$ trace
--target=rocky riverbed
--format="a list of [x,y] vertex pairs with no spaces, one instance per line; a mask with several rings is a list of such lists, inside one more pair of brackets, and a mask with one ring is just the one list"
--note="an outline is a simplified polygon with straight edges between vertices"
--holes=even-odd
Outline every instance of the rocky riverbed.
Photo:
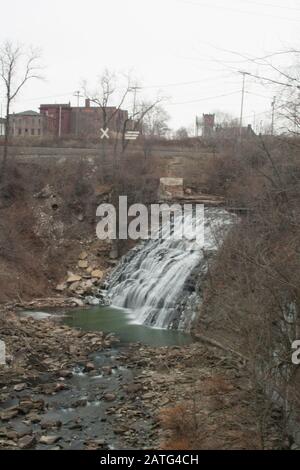
[[[0,449],[142,449],[157,448],[170,449],[261,448],[261,439],[257,416],[253,407],[254,399],[245,370],[240,360],[213,347],[199,343],[190,345],[155,348],[140,344],[120,345],[115,335],[98,332],[84,332],[71,328],[52,318],[37,320],[28,317],[23,318],[7,311],[0,316],[0,337],[5,341],[7,350],[7,364],[0,367]],[[268,424],[268,432],[264,439],[266,448],[279,448],[279,436],[276,424],[276,410],[274,410],[274,420]]]
[[19,318],[14,314],[6,313],[1,322],[1,337],[5,341],[7,350],[7,366],[0,366],[0,419],[0,447],[11,449],[47,448],[57,449],[138,448],[154,445],[156,424],[139,398],[139,391],[143,388],[134,383],[136,371],[128,364],[129,358],[123,350],[117,346],[118,340],[112,335],[105,335],[101,333],[84,333],[52,321],[52,319],[36,320],[29,318]]

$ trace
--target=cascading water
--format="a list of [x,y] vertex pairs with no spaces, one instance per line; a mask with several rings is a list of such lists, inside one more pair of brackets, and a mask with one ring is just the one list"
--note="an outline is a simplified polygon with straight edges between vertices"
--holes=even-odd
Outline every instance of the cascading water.
[[[191,240],[186,238],[176,240],[176,233],[169,238],[151,239],[145,241],[130,251],[122,260],[120,264],[111,275],[108,294],[114,306],[128,309],[134,323],[145,324],[158,328],[167,328],[188,329],[190,325],[196,310],[196,303],[200,301],[199,296],[195,291],[195,280],[191,280],[195,271],[197,276],[206,273],[208,266],[208,256],[215,252],[224,238],[224,234],[233,220],[233,216],[222,209],[210,208],[205,210],[204,221],[204,245],[200,246],[195,239]],[[191,217],[187,224],[193,230],[193,221]],[[167,227],[162,226],[160,232],[162,236]]]

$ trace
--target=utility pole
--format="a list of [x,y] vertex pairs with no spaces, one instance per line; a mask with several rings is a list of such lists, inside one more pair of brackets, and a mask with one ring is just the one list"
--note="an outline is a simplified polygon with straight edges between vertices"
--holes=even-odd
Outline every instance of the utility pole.
[[295,101],[294,108],[294,133],[297,134],[298,130],[298,115],[297,104]]
[[141,89],[142,88],[138,86],[134,86],[129,89],[134,92],[133,107],[133,120],[136,112],[136,105],[137,91]]
[[245,79],[246,75],[251,75],[247,72],[241,71],[239,71],[240,75],[241,73],[243,77],[242,92],[241,107],[240,120],[240,124],[239,135],[240,143],[242,140],[242,136],[243,118],[244,105],[245,87]]
[[79,122],[78,123],[79,119],[79,105],[80,91],[76,91],[73,95],[77,97],[77,101],[76,118],[76,136],[78,136]]
[[275,97],[274,95],[273,100],[271,104],[272,108],[272,113],[271,130],[271,134],[273,137],[274,133],[274,124],[275,112],[276,96]]
[[256,113],[257,112],[253,111],[253,129],[255,133],[256,131]]
[[61,137],[62,120],[62,107],[60,104],[59,109],[59,123],[58,136]]

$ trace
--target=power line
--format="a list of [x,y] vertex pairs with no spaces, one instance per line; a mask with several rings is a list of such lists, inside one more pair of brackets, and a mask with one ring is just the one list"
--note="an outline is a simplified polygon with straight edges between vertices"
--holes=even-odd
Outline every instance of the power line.
[[[256,116],[260,116],[269,114],[270,115],[272,111],[272,109],[268,109],[268,110],[262,112],[256,113]],[[279,105],[281,106],[274,107],[274,111],[276,111],[284,107],[284,105]],[[248,119],[248,118],[252,117],[252,113],[250,116],[250,114],[246,116],[244,116],[244,119]]]
[[70,91],[72,92],[66,92],[68,93],[54,95],[41,97],[33,98],[27,98],[21,100],[23,101],[28,101],[32,102],[37,100],[41,100],[51,98],[55,98],[67,96],[73,95],[74,91]]
[[164,104],[167,105],[176,105],[189,104],[204,101],[225,97],[240,93],[240,90],[236,91],[225,94],[215,96],[211,96],[206,98],[202,98],[194,100],[182,102],[172,103],[173,102]]
[[269,18],[273,18],[287,21],[296,22],[300,22],[300,19],[294,18],[288,18],[274,15],[270,14],[266,14],[259,12],[255,12],[247,10],[241,10],[234,8],[221,6],[221,5],[208,4],[200,3],[196,3],[192,1],[188,0],[176,0],[182,3],[189,4],[200,7],[214,9],[222,9],[222,10],[235,12],[247,15],[261,16]]
[[159,88],[166,88],[171,87],[182,86],[200,83],[207,81],[208,81],[226,78],[231,76],[233,74],[231,73],[229,74],[211,77],[206,77],[200,80],[191,81],[187,82],[182,82],[172,83],[161,85],[156,85],[146,86],[140,87],[144,89]]
[[269,101],[270,97],[265,95],[264,95],[249,91],[245,91],[246,94],[248,94],[264,98],[264,99],[268,99]]
[[[293,88],[295,88],[300,89],[300,85],[294,85],[287,83],[282,82],[269,78],[256,75],[251,73],[246,73],[249,75],[255,78],[262,80],[271,82],[275,84],[277,84],[288,87]],[[297,79],[293,78],[291,78],[291,80],[295,81],[299,81]]]
[[267,6],[273,8],[278,8],[287,10],[300,11],[300,8],[292,7],[285,6],[272,4],[268,3],[258,2],[250,0],[242,0],[246,3],[261,6]]
[[[172,87],[189,85],[201,83],[208,81],[223,79],[228,78],[234,73],[232,72],[228,74],[224,74],[211,77],[205,77],[205,78],[193,81],[179,82],[169,83],[169,84],[142,86],[138,88],[145,89],[155,89]],[[71,91],[66,93],[46,96],[34,98],[26,98],[21,100],[23,101],[32,102],[34,101],[46,99],[62,97],[67,96],[74,95],[74,91]],[[75,94],[76,98],[78,94],[78,92],[77,91]]]

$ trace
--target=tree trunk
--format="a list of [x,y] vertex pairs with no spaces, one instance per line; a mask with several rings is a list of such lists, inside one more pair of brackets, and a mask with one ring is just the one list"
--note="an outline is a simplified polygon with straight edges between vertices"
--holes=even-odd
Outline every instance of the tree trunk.
[[6,111],[5,128],[5,132],[4,147],[2,163],[1,168],[0,181],[1,185],[5,179],[7,167],[8,151],[9,144],[10,128],[10,114],[9,116],[10,110],[10,101],[8,97],[7,102]]

